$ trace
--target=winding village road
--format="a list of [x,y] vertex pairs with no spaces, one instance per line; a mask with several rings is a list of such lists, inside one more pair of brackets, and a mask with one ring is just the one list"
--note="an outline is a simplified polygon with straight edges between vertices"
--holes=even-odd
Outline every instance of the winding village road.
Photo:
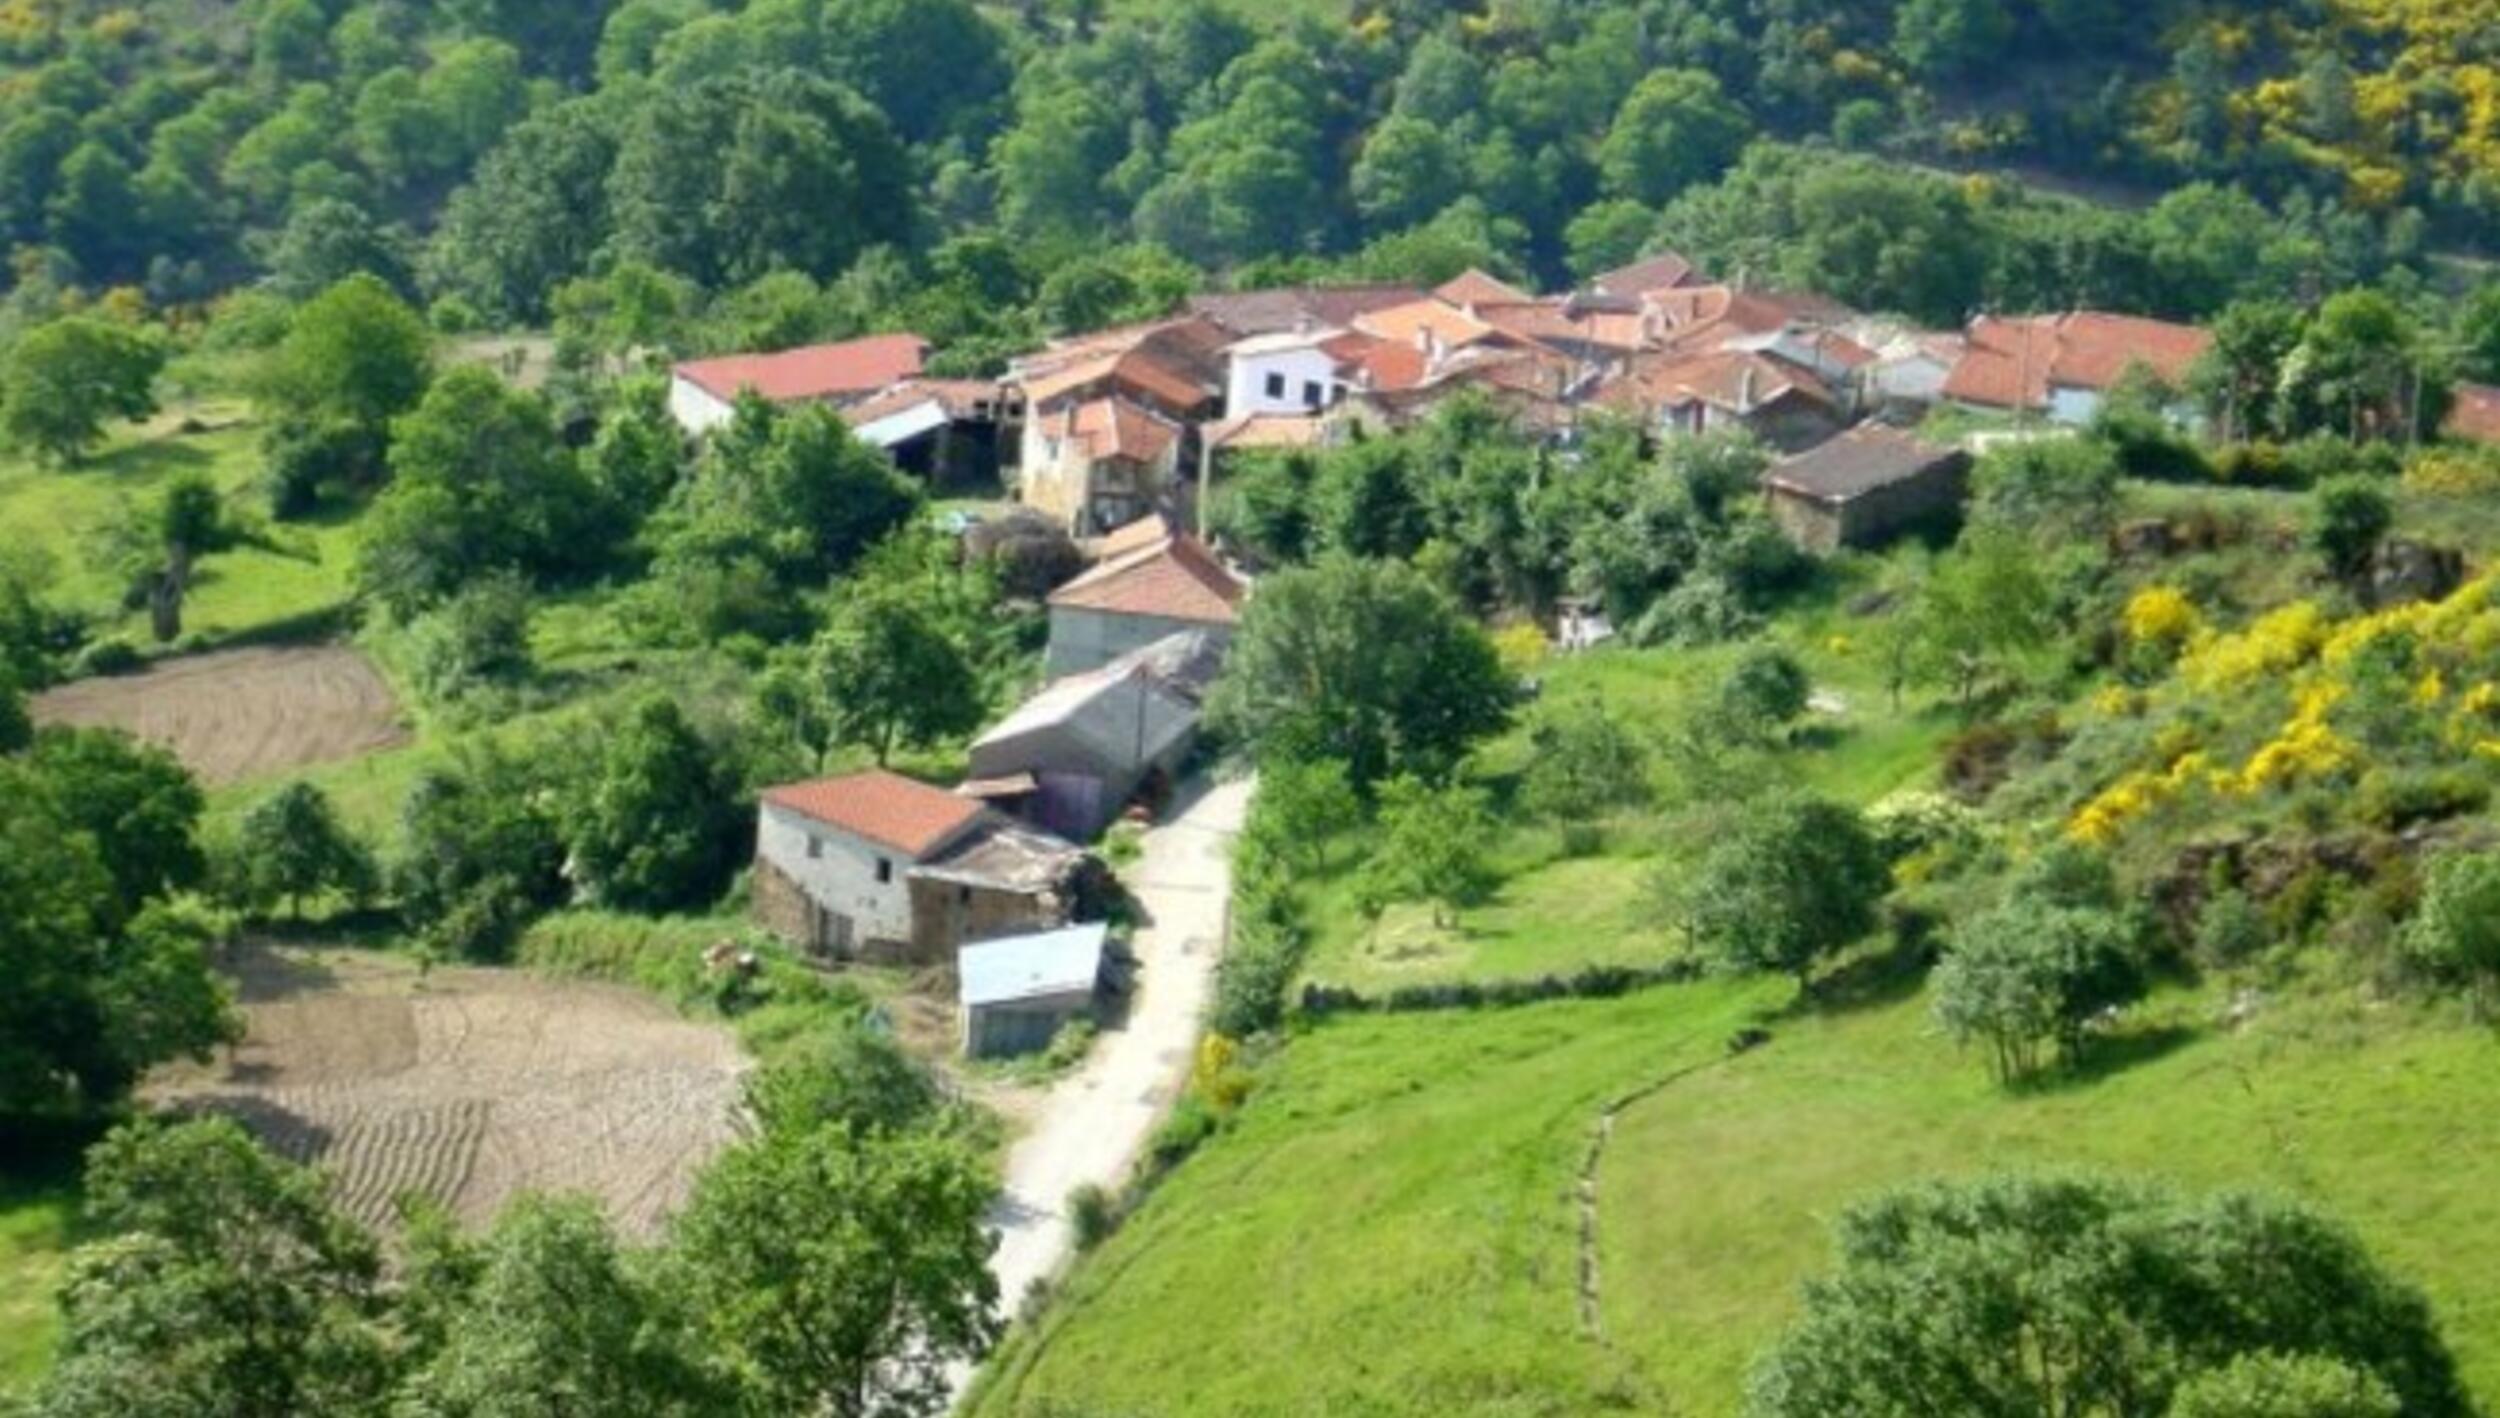
[[1116,1190],[1186,1080],[1224,935],[1230,886],[1229,848],[1246,812],[1251,783],[1194,784],[1173,814],[1144,834],[1140,860],[1121,874],[1143,917],[1131,945],[1137,963],[1127,1019],[1104,1033],[1082,1067],[1052,1087],[1008,1155],[1003,1191],[990,1216],[1000,1241],[992,1262],[1004,1308],[1012,1315],[1032,1283],[1053,1276],[1073,1249],[1065,1201],[1085,1182]]

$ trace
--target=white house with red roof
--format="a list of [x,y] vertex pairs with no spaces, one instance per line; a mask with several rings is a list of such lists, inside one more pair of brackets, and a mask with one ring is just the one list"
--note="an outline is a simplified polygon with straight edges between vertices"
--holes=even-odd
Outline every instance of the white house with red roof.
[[1967,328],[1965,348],[1943,385],[1943,399],[1971,408],[2044,413],[2057,423],[2077,426],[2091,421],[2106,396],[2132,368],[2143,367],[2175,390],[2182,387],[2196,362],[2211,345],[2211,334],[2197,327],[2153,319],[2091,311],[2078,311],[2060,315],[2021,318],[1981,317]]
[[1053,592],[1048,601],[1050,631],[1045,670],[1053,680],[1095,670],[1174,635],[1205,631],[1218,647],[1228,644],[1249,588],[1194,537],[1173,531],[1159,516],[1151,516],[1106,539],[1099,563]]
[[740,394],[750,391],[778,407],[819,402],[839,407],[878,393],[899,382],[919,376],[930,344],[914,334],[885,334],[837,343],[811,346],[765,354],[740,354],[690,361],[673,367],[669,402],[673,417],[690,434],[698,436],[729,421]]
[[750,900],[760,922],[798,946],[828,958],[923,964],[942,963],[965,941],[1063,925],[1086,909],[1092,861],[1073,844],[1008,820],[981,801],[881,769],[773,787],[761,794]]

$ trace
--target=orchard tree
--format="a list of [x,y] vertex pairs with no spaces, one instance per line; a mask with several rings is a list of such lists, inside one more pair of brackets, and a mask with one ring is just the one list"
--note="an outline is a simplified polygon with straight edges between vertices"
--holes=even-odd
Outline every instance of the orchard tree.
[[2079,1061],[2088,1023],[2101,1012],[2139,997],[2144,983],[2122,920],[2108,910],[2056,905],[2040,896],[2024,895],[1970,919],[1955,930],[1950,948],[1936,972],[1935,1018],[1959,1042],[1985,1041],[1999,1083],[2010,1083],[2038,1071],[2040,1044],[2055,1041],[2069,1067]]
[[71,317],[38,327],[21,337],[8,357],[5,394],[0,396],[0,423],[10,440],[50,462],[74,465],[102,438],[105,426],[110,419],[141,420],[157,411],[154,386],[167,358],[162,342],[144,332],[91,317]]
[[570,815],[571,862],[583,887],[600,901],[622,909],[652,912],[687,910],[706,904],[718,894],[734,865],[739,822],[734,786],[713,752],[671,699],[646,698],[607,734],[594,776]]
[[650,1418],[695,1418],[736,1408],[736,1387],[695,1341],[695,1321],[680,1297],[638,1256],[621,1246],[595,1200],[585,1197],[552,1198],[524,1195],[506,1206],[481,1238],[464,1239],[446,1218],[432,1218],[411,1237],[409,1275],[396,1306],[421,1342],[396,1393],[396,1411],[436,1418],[499,1418],[503,1415],[632,1413]]
[[925,748],[978,728],[985,710],[978,678],[962,647],[910,595],[876,585],[854,582],[841,591],[813,651],[811,671],[830,741],[866,747],[884,767],[897,747]]
[[1805,668],[1790,654],[1774,646],[1758,646],[1745,652],[1730,668],[1720,684],[1717,697],[1717,712],[1730,733],[1751,742],[1768,743],[1783,738],[1792,724],[1808,710],[1812,682]]
[[[2378,1269],[2349,1231],[2287,1202],[2230,1194],[2195,1199],[2143,1185],[2081,1177],[2005,1177],[1902,1189],[1849,1209],[1837,1223],[1837,1267],[1807,1284],[1803,1318],[1758,1361],[1747,1389],[1748,1418],[1866,1418],[1909,1413],[2174,1415],[2384,1413],[2462,1418],[2473,1411],[2424,1297]],[[2365,1377],[2363,1385],[2333,1385],[2314,1372],[2300,1380],[2315,1392],[2392,1394],[2395,1407],[2250,1407],[2244,1396],[2282,1387],[2283,1376],[2247,1373],[2249,1362],[2290,1355]]]
[[117,1128],[89,1154],[86,1194],[89,1212],[104,1236],[74,1254],[60,1300],[63,1322],[59,1359],[40,1392],[37,1411],[69,1418],[150,1412],[257,1414],[376,1411],[389,1381],[389,1347],[379,1322],[381,1254],[375,1239],[333,1209],[322,1174],[273,1158],[229,1118],[174,1124],[144,1121]]
[[178,475],[151,506],[126,508],[124,517],[105,531],[106,553],[128,584],[131,598],[149,609],[151,633],[159,644],[169,644],[181,636],[183,610],[201,558],[232,548],[244,539],[244,532],[228,514],[217,489],[205,473],[191,472]]
[[1509,724],[1517,690],[1486,635],[1419,572],[1404,563],[1366,561],[1333,555],[1312,566],[1270,575],[1246,606],[1226,667],[1209,701],[1210,723],[1249,746],[1260,758],[1324,757],[1344,762],[1358,789],[1398,773],[1446,774],[1474,743]]
[[293,918],[302,919],[305,898],[332,890],[357,899],[370,893],[377,877],[371,856],[339,820],[330,798],[316,786],[299,780],[262,799],[245,814],[240,829],[244,894],[254,910],[262,910],[283,897]]
[[1778,796],[1750,803],[1703,858],[1687,896],[1693,942],[1726,969],[1788,972],[1806,992],[1816,964],[1872,931],[1891,879],[1880,848],[1857,810],[1807,796]]
[[745,1096],[768,1136],[802,1136],[824,1127],[844,1127],[861,1137],[899,1134],[916,1130],[939,1114],[945,1099],[929,1070],[879,1028],[861,1020],[835,1030],[819,1045],[751,1074]]
[[1521,804],[1538,816],[1564,825],[1591,824],[1614,810],[1644,806],[1651,798],[1648,749],[1630,727],[1608,713],[1602,701],[1593,695],[1542,709],[1528,725],[1531,754],[1521,786]]
[[2394,505],[2381,480],[2358,474],[2331,479],[2319,485],[2313,495],[2308,531],[2308,544],[2322,557],[2331,573],[2341,581],[2356,582],[2368,571],[2379,544],[2394,523]]
[[2007,670],[2018,657],[2045,644],[2053,629],[2050,592],[2033,550],[2016,533],[1990,528],[1974,528],[1951,553],[1937,561],[1926,576],[1913,614],[1917,628],[1918,660],[1924,672],[1949,684],[1960,704],[1968,709],[1991,672]]
[[1325,759],[1283,759],[1262,768],[1257,785],[1259,809],[1256,826],[1270,835],[1278,850],[1289,860],[1307,866],[1325,868],[1331,840],[1363,822],[1364,805],[1343,762]]
[[987,1166],[957,1142],[923,1133],[865,1137],[839,1125],[748,1141],[720,1157],[706,1170],[673,1233],[686,1296],[707,1325],[710,1346],[751,1378],[760,1411],[890,1418],[941,1413],[949,1400],[949,1368],[978,1358],[999,1335],[996,1282],[987,1264],[995,1243],[984,1221],[995,1186]]
[[1380,840],[1367,873],[1367,889],[1376,901],[1428,901],[1434,927],[1455,926],[1460,910],[1480,900],[1493,882],[1486,852],[1495,829],[1485,790],[1462,782],[1435,785],[1411,776],[1402,776],[1382,784],[1379,791]]

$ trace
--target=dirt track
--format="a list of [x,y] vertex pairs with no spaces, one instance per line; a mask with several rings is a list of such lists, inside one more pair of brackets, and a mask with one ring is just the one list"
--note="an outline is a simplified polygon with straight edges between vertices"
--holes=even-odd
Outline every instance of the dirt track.
[[542,979],[517,972],[453,969],[422,976],[402,958],[357,952],[254,949],[242,963],[242,993],[250,1036],[228,1059],[165,1071],[146,1090],[152,1102],[224,1111],[243,1120],[277,1151],[331,1169],[345,1210],[371,1224],[388,1223],[398,1194],[411,1189],[441,1200],[468,1225],[483,1223],[512,1195],[523,1190],[588,1192],[600,1198],[625,1232],[647,1238],[684,1199],[701,1164],[734,1136],[742,1057],[727,1033],[688,1022],[651,997],[625,988]]
[[408,741],[388,685],[362,653],[342,645],[232,650],[166,660],[139,674],[83,680],[36,696],[31,707],[37,723],[116,727],[171,749],[206,783],[212,786],[266,776],[303,766],[351,758]]

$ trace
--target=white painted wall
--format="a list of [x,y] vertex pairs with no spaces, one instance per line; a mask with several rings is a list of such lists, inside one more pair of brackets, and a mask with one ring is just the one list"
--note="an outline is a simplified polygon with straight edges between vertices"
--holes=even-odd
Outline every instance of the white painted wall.
[[[799,884],[814,903],[853,920],[855,942],[909,940],[911,932],[911,914],[906,875],[914,862],[891,850],[766,802],[759,811],[758,853]],[[881,884],[876,877],[878,860],[890,862],[890,880]],[[809,854],[810,839],[820,843],[815,857]]]
[[700,436],[728,422],[733,414],[732,406],[684,377],[672,376],[669,397],[671,415],[690,436]]
[[2053,386],[2050,391],[2050,419],[2059,424],[2078,427],[2089,424],[2098,412],[2103,402],[2103,395],[2098,391],[2072,386]]
[[[1340,396],[1342,385],[1334,358],[1314,346],[1297,349],[1232,355],[1229,360],[1226,409],[1227,416],[1250,414],[1305,414],[1329,407]],[[1283,379],[1283,394],[1279,396],[1268,391],[1271,377]],[[1315,386],[1319,393],[1316,404],[1307,397],[1306,389]]]

